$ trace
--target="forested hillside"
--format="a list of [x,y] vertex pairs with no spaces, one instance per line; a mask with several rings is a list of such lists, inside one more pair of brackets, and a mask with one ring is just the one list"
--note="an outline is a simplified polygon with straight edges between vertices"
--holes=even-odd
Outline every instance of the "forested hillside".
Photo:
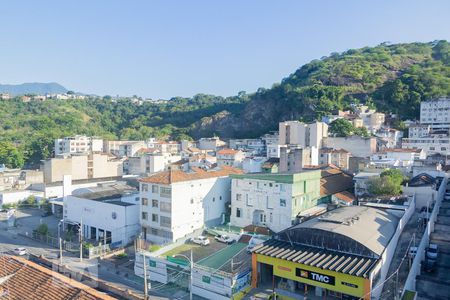
[[146,102],[142,105],[133,104],[128,99],[112,100],[108,97],[83,100],[50,100],[42,102],[32,101],[24,104],[19,98],[11,100],[0,100],[0,164],[3,157],[18,156],[17,163],[7,163],[19,167],[25,160],[29,165],[38,163],[40,159],[49,157],[53,151],[53,138],[76,134],[85,134],[117,139],[144,139],[152,136],[174,139],[207,136],[215,134],[226,137],[253,137],[277,128],[278,121],[289,119],[298,119],[308,121],[317,119],[335,109],[347,109],[353,103],[367,103],[375,106],[381,111],[398,113],[404,119],[418,118],[420,101],[450,94],[450,45],[446,40],[441,42],[382,45],[337,53],[308,63],[269,89],[260,88],[255,93],[247,94],[243,92],[228,98],[200,94],[190,98],[173,98],[167,103],[154,103]]

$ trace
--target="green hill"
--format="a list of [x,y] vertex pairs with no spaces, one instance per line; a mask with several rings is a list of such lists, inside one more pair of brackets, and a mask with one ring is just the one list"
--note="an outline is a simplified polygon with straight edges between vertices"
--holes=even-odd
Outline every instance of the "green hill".
[[216,96],[200,94],[190,98],[174,98],[166,103],[145,102],[141,105],[133,104],[128,99],[112,100],[108,97],[66,101],[52,100],[42,102],[34,101],[23,103],[18,99],[0,101],[0,140],[7,143],[0,143],[0,164],[9,151],[2,151],[6,144],[15,148],[28,164],[37,164],[39,160],[50,156],[53,149],[53,139],[67,135],[78,134],[98,135],[107,138],[130,139],[143,139],[153,136],[177,139],[182,138],[208,136],[215,134],[226,137],[254,137],[277,128],[278,122],[289,119],[312,120],[317,119],[335,109],[349,108],[354,103],[366,103],[376,106],[380,111],[398,113],[402,119],[418,119],[420,101],[450,94],[450,45],[446,40],[432,43],[386,44],[338,53],[308,63],[269,89],[260,88],[255,93],[249,94],[242,92],[235,96],[225,98]]
[[0,84],[0,93],[7,93],[14,96],[29,94],[43,95],[48,94],[66,93],[68,90],[59,84],[57,83],[25,83],[21,84],[14,85],[8,84]]

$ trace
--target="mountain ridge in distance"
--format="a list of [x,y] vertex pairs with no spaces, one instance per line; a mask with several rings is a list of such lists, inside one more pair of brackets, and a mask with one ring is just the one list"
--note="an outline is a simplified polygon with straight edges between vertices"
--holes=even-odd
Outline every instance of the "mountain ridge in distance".
[[54,82],[45,83],[35,82],[28,82],[30,83],[14,84],[0,84],[0,93],[7,93],[13,96],[18,96],[28,94],[33,94],[40,95],[51,94],[66,93],[68,90],[63,86],[58,83]]

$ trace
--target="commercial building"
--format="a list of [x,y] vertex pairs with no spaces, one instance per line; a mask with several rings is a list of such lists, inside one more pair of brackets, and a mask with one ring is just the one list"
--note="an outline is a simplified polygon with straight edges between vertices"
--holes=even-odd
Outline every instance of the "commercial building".
[[310,147],[315,147],[318,149],[322,147],[322,139],[328,136],[328,125],[322,122],[317,122],[306,124],[302,122],[296,121],[287,121],[279,123],[279,145],[284,145],[293,144],[298,145],[303,148]]
[[296,222],[297,215],[302,211],[315,206],[319,203],[320,193],[320,171],[304,171],[306,172],[290,174],[284,173],[267,174],[263,173],[257,174],[251,174],[231,175],[232,179],[231,192],[231,225],[241,227],[245,227],[249,225],[264,226],[276,232],[287,228]]
[[83,224],[83,237],[86,239],[100,241],[118,247],[127,245],[135,240],[140,232],[139,215],[140,210],[139,205],[139,194],[137,190],[129,186],[116,184],[84,189],[86,191],[80,194],[65,196],[63,200],[63,212],[64,228],[69,226]]
[[82,135],[78,135],[71,137],[65,137],[61,139],[55,139],[55,155],[76,153],[99,152],[103,152],[104,148],[103,147],[103,139],[93,137],[89,137]]
[[179,170],[171,170],[158,173],[140,180],[141,214],[141,225],[144,238],[150,242],[162,244],[175,241],[203,227],[207,224],[221,224],[224,220],[226,208],[230,201],[230,191],[231,183],[230,174],[241,174],[242,170],[225,166],[207,171],[197,168],[193,168],[187,172]]
[[90,153],[88,154],[81,154],[63,155],[53,158],[45,160],[41,162],[41,170],[44,175],[44,182],[47,183],[59,182],[63,180],[63,175],[71,175],[73,180],[79,180],[101,178],[123,176],[123,160],[112,157],[106,154]]
[[404,211],[386,210],[361,206],[342,207],[300,224],[291,227],[275,235],[274,238],[256,247],[252,254],[252,287],[271,288],[277,295],[277,299],[297,299],[310,296],[331,299],[374,299],[378,298],[397,244],[398,238],[414,209],[408,209]]

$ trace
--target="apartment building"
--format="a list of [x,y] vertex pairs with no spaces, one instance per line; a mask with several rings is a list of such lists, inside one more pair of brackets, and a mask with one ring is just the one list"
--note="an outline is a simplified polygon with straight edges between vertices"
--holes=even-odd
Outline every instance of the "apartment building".
[[214,136],[216,137],[208,138],[201,138],[198,142],[198,148],[201,150],[205,150],[216,151],[225,147],[226,147],[226,142],[225,142],[219,139],[221,138]]
[[251,174],[231,175],[232,180],[231,189],[231,225],[241,227],[251,225],[267,227],[273,231],[277,232],[287,228],[295,223],[297,215],[304,210],[311,208],[317,205],[320,198],[320,184],[321,172],[317,170],[288,174],[284,173],[266,174]]
[[140,156],[130,157],[126,160],[124,165],[124,169],[127,174],[134,175],[141,175],[150,174],[154,173],[168,170],[169,166],[173,163],[181,160],[181,156],[168,153],[154,153],[150,154],[142,155]]
[[241,170],[225,166],[209,171],[205,171],[198,168],[193,168],[187,172],[180,170],[171,170],[158,173],[140,180],[141,213],[140,220],[143,235],[145,239],[151,242],[161,244],[175,241],[202,228],[207,224],[220,224],[223,220],[226,209],[230,202],[231,174],[242,174]]
[[351,156],[350,152],[344,149],[323,148],[319,150],[319,164],[322,165],[327,165],[331,164],[336,166],[342,169],[347,170],[349,169],[349,161]]
[[427,101],[422,101],[420,107],[421,105],[420,116],[420,123],[424,125],[430,125],[433,129],[444,128],[450,128],[450,98],[446,97],[435,99]]
[[143,141],[131,141],[129,142],[123,143],[119,145],[117,155],[120,157],[132,157],[136,156],[141,149],[143,149],[147,148],[147,144]]
[[65,137],[61,139],[55,139],[55,155],[76,153],[99,152],[104,152],[103,143],[103,139],[93,137],[89,137],[82,135],[77,135],[72,137]]
[[280,151],[279,172],[285,172],[290,173],[301,172],[305,166],[312,165],[318,165],[318,149],[315,147],[309,147],[303,148],[294,144],[289,146],[281,146]]
[[43,171],[44,177],[44,183],[50,183],[63,181],[63,175],[71,175],[73,180],[91,179],[98,178],[115,177],[123,175],[123,160],[109,157],[107,154],[90,153],[88,154],[81,154],[63,155],[42,161],[41,166],[41,171]]
[[245,158],[245,153],[239,150],[229,149],[223,149],[216,152],[217,164],[219,167],[224,166],[238,167],[238,168],[242,167],[242,163]]
[[306,124],[302,122],[296,121],[286,121],[279,123],[279,144],[282,145],[293,144],[298,145],[304,148],[309,147],[315,147],[318,149],[322,147],[322,142],[323,138],[328,136],[328,125],[322,122],[317,122]]
[[356,107],[356,113],[362,120],[363,126],[367,128],[369,131],[373,132],[378,130],[381,128],[385,121],[385,114],[383,113],[376,112],[376,110],[372,109],[365,105],[361,105]]
[[349,152],[356,157],[368,157],[377,151],[377,139],[373,137],[366,137],[368,138],[357,136],[350,136],[348,137],[328,137],[324,138],[323,143],[323,147],[330,148],[339,149],[343,149]]
[[158,150],[162,153],[166,153],[177,154],[181,152],[181,143],[174,141],[158,141],[153,144],[153,147]]

